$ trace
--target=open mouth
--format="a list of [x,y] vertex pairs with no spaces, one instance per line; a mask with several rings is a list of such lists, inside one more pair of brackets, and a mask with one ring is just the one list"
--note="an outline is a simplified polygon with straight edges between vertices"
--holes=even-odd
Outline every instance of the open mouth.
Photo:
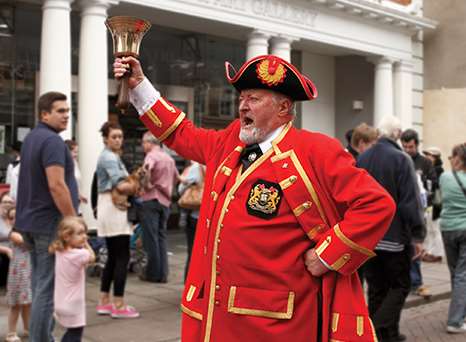
[[253,119],[247,116],[244,116],[242,119],[242,126],[244,127],[248,127],[252,125],[253,125],[254,121]]

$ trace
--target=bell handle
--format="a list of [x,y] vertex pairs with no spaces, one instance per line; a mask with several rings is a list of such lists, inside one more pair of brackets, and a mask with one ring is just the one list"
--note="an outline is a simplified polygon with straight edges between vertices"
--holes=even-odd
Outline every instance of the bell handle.
[[128,110],[129,106],[129,87],[128,83],[130,75],[126,74],[120,79],[119,84],[118,97],[117,101],[116,106],[123,114]]

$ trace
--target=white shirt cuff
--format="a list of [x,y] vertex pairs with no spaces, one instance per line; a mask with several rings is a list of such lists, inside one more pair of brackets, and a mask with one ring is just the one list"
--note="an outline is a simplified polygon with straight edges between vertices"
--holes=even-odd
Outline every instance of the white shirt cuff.
[[145,79],[133,89],[129,89],[129,97],[130,101],[136,109],[139,115],[143,115],[146,112],[157,102],[160,97],[160,92],[158,92],[147,78],[143,78]]
[[334,270],[329,266],[331,265],[328,265],[318,254],[317,256],[319,259],[324,265],[326,267],[330,270]]

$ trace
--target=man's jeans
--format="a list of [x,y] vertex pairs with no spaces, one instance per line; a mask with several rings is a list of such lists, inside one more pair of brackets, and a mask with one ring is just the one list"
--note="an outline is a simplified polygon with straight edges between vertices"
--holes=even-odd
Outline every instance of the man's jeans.
[[167,228],[167,223],[170,211],[169,208],[162,205],[156,200],[152,200],[150,201],[144,201],[140,208],[139,216],[142,229],[142,235],[143,247],[147,255],[148,260],[145,274],[145,278],[149,281],[158,282],[167,282],[168,273],[167,242],[166,240]]
[[52,333],[54,327],[53,310],[54,283],[55,269],[55,255],[48,252],[48,247],[55,237],[55,233],[51,234],[33,233],[23,233],[25,243],[30,247],[32,275],[31,279],[32,291],[32,302],[29,329],[29,342],[49,342],[54,341]]
[[420,257],[411,262],[410,274],[411,280],[411,290],[415,291],[416,290],[423,285],[423,280],[421,270],[421,259]]
[[454,231],[443,231],[442,233],[448,265],[451,277],[451,281],[452,291],[447,322],[448,326],[460,327],[463,325],[466,314],[466,230],[456,230]]

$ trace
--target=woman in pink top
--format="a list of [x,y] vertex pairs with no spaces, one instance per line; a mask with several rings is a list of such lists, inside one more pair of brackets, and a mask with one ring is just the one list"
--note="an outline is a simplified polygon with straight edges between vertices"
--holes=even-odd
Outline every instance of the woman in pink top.
[[64,342],[76,342],[81,341],[84,327],[86,323],[85,308],[85,269],[87,265],[95,261],[95,255],[92,249],[87,242],[87,226],[83,219],[79,217],[65,217],[60,223],[58,227],[57,238],[50,246],[49,251],[56,254],[55,265],[55,276],[54,309],[55,317],[59,323],[67,329],[67,330],[61,341]]

